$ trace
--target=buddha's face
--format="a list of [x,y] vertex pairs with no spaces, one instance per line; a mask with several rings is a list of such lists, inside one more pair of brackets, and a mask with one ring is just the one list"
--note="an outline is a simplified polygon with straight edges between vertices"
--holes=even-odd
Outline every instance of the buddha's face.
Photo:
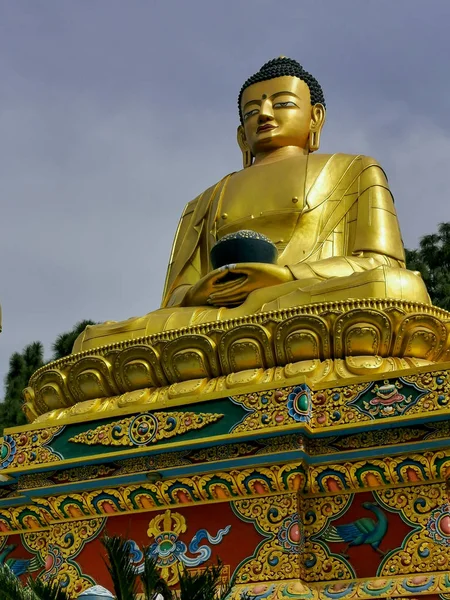
[[274,149],[286,146],[296,146],[307,150],[310,131],[314,112],[311,103],[310,91],[306,83],[298,78],[290,76],[283,76],[266,81],[255,83],[244,90],[241,101],[245,138],[254,156],[261,152],[267,152]]

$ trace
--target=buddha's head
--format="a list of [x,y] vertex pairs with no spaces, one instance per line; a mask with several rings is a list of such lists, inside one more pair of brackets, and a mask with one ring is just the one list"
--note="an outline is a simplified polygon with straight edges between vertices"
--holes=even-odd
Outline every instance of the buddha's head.
[[300,148],[306,153],[312,152],[318,149],[320,140],[320,133],[325,120],[325,102],[322,89],[317,80],[296,61],[285,57],[281,57],[265,63],[261,69],[247,80],[242,87],[238,101],[241,124],[238,128],[238,141],[244,157],[244,167],[251,165],[254,156],[287,146],[294,146]]

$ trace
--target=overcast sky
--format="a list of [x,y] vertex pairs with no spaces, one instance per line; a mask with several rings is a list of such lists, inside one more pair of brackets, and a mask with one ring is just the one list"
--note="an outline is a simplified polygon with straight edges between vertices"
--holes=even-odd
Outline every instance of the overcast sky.
[[299,60],[323,84],[328,110],[321,150],[375,155],[387,172],[395,197],[406,246],[415,247],[421,235],[434,232],[439,222],[450,221],[448,173],[450,169],[450,0],[441,0],[143,0],[0,0],[0,302],[3,308],[3,332],[0,337],[0,377],[6,373],[9,355],[35,339],[44,341],[48,357],[53,339],[84,318],[102,321],[144,314],[158,307],[173,234],[184,204],[228,172],[241,168],[240,153],[234,138],[237,122],[236,98],[243,81],[268,60],[282,54]]

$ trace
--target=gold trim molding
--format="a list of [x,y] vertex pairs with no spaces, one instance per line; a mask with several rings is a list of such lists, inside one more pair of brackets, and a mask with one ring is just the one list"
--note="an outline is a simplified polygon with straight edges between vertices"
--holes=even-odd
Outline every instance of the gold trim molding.
[[251,315],[244,318],[204,324],[125,341],[69,356],[44,366],[33,375],[24,393],[25,403],[24,409],[30,422],[45,414],[44,420],[59,418],[54,411],[66,411],[83,403],[82,413],[103,411],[103,399],[118,398],[113,407],[120,408],[130,402],[136,403],[135,395],[139,394],[142,403],[195,396],[226,390],[307,376],[312,383],[324,383],[444,362],[450,359],[450,313],[432,306],[404,301],[368,299],[321,303]]

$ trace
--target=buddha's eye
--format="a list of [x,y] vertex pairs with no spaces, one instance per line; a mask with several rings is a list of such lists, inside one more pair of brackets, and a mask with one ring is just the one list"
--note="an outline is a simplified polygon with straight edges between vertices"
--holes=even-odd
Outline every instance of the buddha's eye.
[[243,119],[246,120],[250,117],[254,115],[259,113],[259,111],[258,109],[254,109],[247,112],[243,115]]
[[274,103],[273,106],[275,108],[295,107],[297,107],[297,105],[293,102],[291,101],[284,101],[286,102],[282,102]]

